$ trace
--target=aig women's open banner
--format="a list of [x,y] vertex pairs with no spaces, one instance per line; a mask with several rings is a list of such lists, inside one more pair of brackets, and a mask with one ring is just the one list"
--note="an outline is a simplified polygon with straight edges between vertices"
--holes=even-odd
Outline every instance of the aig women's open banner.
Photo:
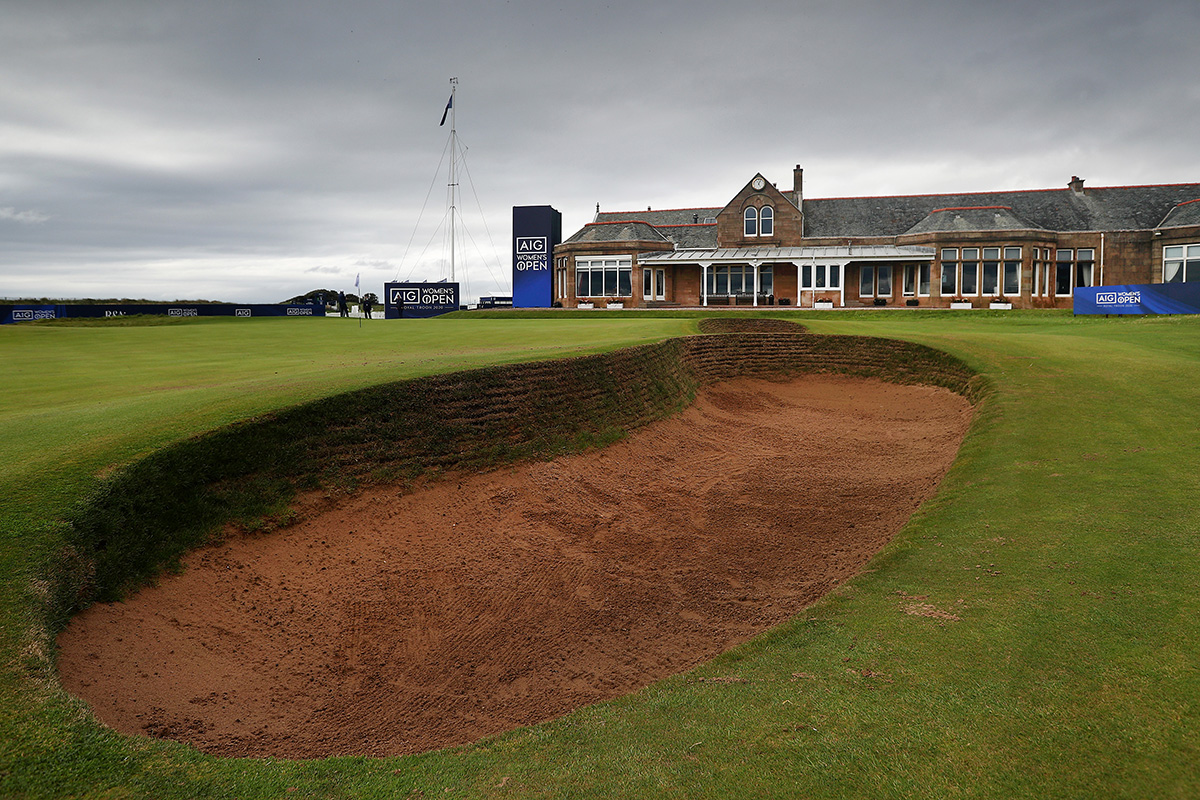
[[519,308],[547,308],[551,306],[553,282],[552,255],[554,247],[561,242],[561,213],[549,206],[513,206],[513,306]]
[[431,317],[459,310],[459,283],[440,282],[436,283],[384,283],[384,319],[417,318]]

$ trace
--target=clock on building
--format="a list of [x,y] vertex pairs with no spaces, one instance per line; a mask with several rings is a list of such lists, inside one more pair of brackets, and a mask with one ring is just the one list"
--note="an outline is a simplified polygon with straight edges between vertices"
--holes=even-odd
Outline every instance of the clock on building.
[[756,190],[762,190],[765,185],[765,179],[760,176],[755,178],[752,182],[752,187]]

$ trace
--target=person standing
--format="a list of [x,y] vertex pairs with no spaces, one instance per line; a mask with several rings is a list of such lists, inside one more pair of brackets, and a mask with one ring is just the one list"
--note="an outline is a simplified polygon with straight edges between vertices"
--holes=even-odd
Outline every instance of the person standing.
[[363,297],[361,302],[364,315],[368,320],[371,319],[372,302],[371,295],[368,294]]
[[339,311],[340,317],[348,318],[348,310],[344,291],[340,291],[338,297]]

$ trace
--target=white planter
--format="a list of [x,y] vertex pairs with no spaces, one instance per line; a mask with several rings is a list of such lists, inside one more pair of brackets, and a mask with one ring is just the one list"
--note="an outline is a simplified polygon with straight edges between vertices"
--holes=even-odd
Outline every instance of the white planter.
[[952,302],[949,307],[953,310],[969,310],[973,308],[972,303],[968,301],[962,302]]
[[1011,310],[1013,305],[1009,302],[989,302],[989,309]]
[[577,308],[582,309],[593,309],[595,305],[591,302],[581,302],[577,304]]
[[834,305],[832,301],[814,301],[814,309],[829,310],[833,309]]
[[606,304],[606,308],[611,309],[624,309],[624,302],[610,302]]

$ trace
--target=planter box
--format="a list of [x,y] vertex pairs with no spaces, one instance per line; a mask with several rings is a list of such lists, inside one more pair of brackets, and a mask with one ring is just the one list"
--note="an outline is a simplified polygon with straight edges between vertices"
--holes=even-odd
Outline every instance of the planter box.
[[829,310],[834,308],[833,301],[814,301],[814,309]]
[[606,304],[606,308],[611,309],[624,309],[624,302],[610,302]]
[[1012,303],[1008,302],[989,302],[989,309],[1012,310]]
[[953,310],[969,310],[973,308],[972,302],[967,301],[961,302],[951,302],[950,307]]
[[594,304],[590,302],[581,302],[577,304],[577,308],[582,309],[594,309]]

